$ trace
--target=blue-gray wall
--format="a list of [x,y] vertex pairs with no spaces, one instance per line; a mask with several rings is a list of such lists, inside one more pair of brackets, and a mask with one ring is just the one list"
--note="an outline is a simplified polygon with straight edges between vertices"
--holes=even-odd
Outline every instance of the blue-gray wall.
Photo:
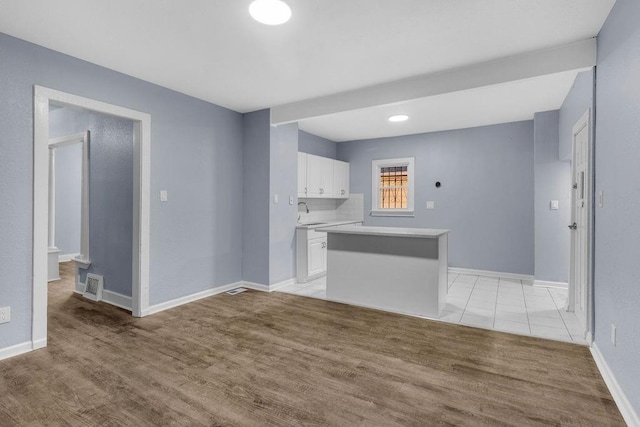
[[89,207],[89,243],[91,266],[86,270],[81,270],[81,282],[85,281],[86,273],[94,273],[103,276],[105,289],[127,296],[132,296],[132,281],[133,201],[133,121],[93,112],[66,108],[54,110],[50,118],[50,138],[82,132],[87,130],[91,132],[90,142]]
[[328,139],[303,131],[299,129],[298,138],[298,151],[319,156],[337,159],[337,143]]
[[[75,144],[57,148],[55,156],[56,173],[55,180],[56,189],[55,194],[55,245],[61,251],[60,255],[80,254],[81,224],[81,200],[82,162],[82,144]],[[56,114],[50,114],[50,123],[55,120]],[[50,125],[50,136],[52,134]]]
[[559,151],[559,158],[563,161],[570,161],[572,156],[572,137],[573,127],[576,123],[588,109],[591,109],[592,125],[593,130],[593,114],[594,70],[592,69],[578,74],[560,110],[559,123],[560,146]]
[[[604,208],[596,208],[595,223],[595,270],[594,274],[595,342],[636,412],[640,413],[640,178],[639,160],[640,156],[640,26],[637,21],[640,16],[640,2],[636,0],[618,0],[598,37],[597,85],[596,94],[596,194],[604,190]],[[610,330],[612,322],[617,328],[617,347],[611,345]]]
[[[36,84],[145,112],[151,114],[151,168],[150,303],[155,304],[241,280],[242,276],[242,231],[243,151],[242,147],[243,119],[241,114],[172,91],[8,36],[0,33],[0,219],[0,306],[12,306],[12,322],[0,325],[0,349],[31,340],[31,321],[33,142],[33,85]],[[161,204],[158,194],[161,189],[168,190],[169,201]]]
[[[364,193],[365,225],[440,228],[450,228],[449,263],[452,267],[476,269],[532,275],[534,271],[534,162],[533,120],[513,123],[458,130],[398,137],[346,142],[338,144],[338,158],[350,163],[351,193]],[[415,218],[371,217],[366,215],[371,206],[371,160],[397,157],[415,157],[416,178],[415,183]],[[435,200],[435,210],[425,210],[426,200]],[[440,180],[443,185],[438,189],[433,185]]]
[[[571,166],[569,162],[559,161],[559,118],[560,112],[556,111],[542,112],[534,114],[534,158],[535,194],[535,280],[562,282],[568,282],[569,259],[570,253],[570,231],[567,226],[570,222],[571,208]],[[550,210],[550,200],[557,200],[559,204],[559,210]]]
[[242,247],[243,251],[242,266],[242,274],[243,280],[260,284],[269,284],[270,190],[270,113],[268,109],[255,112],[244,114],[243,164],[243,168],[240,172],[243,176],[243,188],[242,197],[244,206],[241,217],[243,226]]
[[[298,123],[293,123],[270,128],[270,191],[271,197],[269,223],[269,284],[275,284],[296,277],[296,232],[295,227],[297,220],[297,163],[298,141]],[[274,203],[273,196],[277,194],[279,199],[278,204]],[[289,204],[289,197],[293,197],[294,205]]]

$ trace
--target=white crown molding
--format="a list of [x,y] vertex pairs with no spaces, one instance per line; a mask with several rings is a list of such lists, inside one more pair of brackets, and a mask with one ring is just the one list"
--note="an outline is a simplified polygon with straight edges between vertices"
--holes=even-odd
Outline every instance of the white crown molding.
[[635,410],[618,382],[616,378],[599,349],[595,342],[590,348],[590,349],[595,362],[611,394],[627,425],[631,427],[640,427],[640,416]]

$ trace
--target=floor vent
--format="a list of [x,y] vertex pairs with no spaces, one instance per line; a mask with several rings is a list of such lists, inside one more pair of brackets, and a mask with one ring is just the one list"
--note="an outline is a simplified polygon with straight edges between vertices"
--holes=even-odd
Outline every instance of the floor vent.
[[235,295],[244,292],[248,290],[247,288],[239,287],[226,292],[226,294],[233,295]]
[[102,300],[103,286],[103,276],[91,273],[87,273],[85,290],[83,296],[89,299],[94,301],[98,301]]

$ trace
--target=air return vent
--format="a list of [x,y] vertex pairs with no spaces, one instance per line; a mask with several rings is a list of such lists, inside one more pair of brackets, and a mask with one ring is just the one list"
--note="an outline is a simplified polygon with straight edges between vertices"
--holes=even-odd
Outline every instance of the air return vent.
[[94,301],[98,301],[102,300],[103,286],[103,276],[91,273],[87,273],[85,290],[83,296],[89,299]]

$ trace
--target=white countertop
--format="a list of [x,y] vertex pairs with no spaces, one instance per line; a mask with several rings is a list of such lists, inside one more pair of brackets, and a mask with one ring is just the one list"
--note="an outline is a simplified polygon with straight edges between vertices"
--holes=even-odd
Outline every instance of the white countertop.
[[376,235],[385,236],[406,237],[431,238],[436,238],[449,233],[450,230],[444,229],[409,228],[384,227],[364,226],[352,226],[339,228],[329,227],[323,227],[321,231],[329,233],[351,234],[364,235]]
[[333,220],[331,221],[321,222],[309,224],[297,224],[297,229],[316,229],[320,228],[331,227],[341,225],[359,223],[363,220]]

